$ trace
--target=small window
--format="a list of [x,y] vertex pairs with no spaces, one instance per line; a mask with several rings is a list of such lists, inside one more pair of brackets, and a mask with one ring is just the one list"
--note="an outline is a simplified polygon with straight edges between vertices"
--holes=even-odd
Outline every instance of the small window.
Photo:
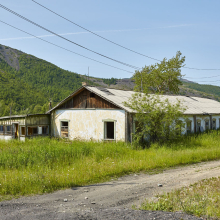
[[115,123],[113,122],[103,122],[105,123],[104,126],[105,132],[104,130],[105,135],[105,139],[113,139],[114,141],[115,137]]
[[214,129],[215,131],[216,127],[216,119],[213,119],[212,122],[212,129]]
[[21,136],[25,136],[26,135],[25,128],[26,127],[21,127]]
[[11,125],[7,125],[6,127],[6,131],[5,134],[7,134],[11,135],[12,133],[11,127],[13,127]]
[[206,120],[205,123],[205,130],[208,130],[209,128],[209,120]]
[[196,131],[198,132],[202,132],[201,125],[201,120],[197,120],[196,127]]
[[61,121],[61,137],[68,138],[68,131],[69,123],[66,121]]
[[4,133],[4,126],[2,125],[0,125],[0,135],[3,135]]
[[91,98],[96,96],[95,95],[94,93],[90,93],[90,96]]
[[47,131],[49,131],[48,126],[42,126],[42,134],[46,135],[50,132]]
[[28,136],[31,136],[39,134],[38,133],[38,127],[28,127]]
[[187,134],[191,133],[192,123],[191,121],[187,121]]

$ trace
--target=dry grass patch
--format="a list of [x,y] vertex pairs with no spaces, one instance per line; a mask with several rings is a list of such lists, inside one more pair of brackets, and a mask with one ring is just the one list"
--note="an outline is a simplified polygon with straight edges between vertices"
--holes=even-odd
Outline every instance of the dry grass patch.
[[210,219],[220,219],[220,177],[214,178],[202,180],[195,184],[191,185],[188,187],[184,187],[178,190],[176,190],[161,196],[157,196],[158,200],[155,202],[151,201],[147,201],[143,203],[140,209],[145,210],[159,210],[173,212],[179,211],[183,211],[188,214],[192,214],[200,217],[204,217]]

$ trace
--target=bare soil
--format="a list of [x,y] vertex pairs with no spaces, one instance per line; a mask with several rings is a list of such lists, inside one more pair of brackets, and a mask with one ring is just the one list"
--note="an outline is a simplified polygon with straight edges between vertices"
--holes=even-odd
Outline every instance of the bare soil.
[[156,195],[189,185],[203,179],[220,176],[220,161],[214,161],[210,162],[202,163],[165,170],[157,174],[134,174],[115,179],[109,182],[62,190],[49,194],[40,195],[29,197],[24,197],[8,201],[0,202],[0,220],[27,219],[29,220],[34,219],[119,219],[200,219],[196,217],[187,215],[181,212],[177,213],[159,212],[148,211],[132,210],[133,205],[139,206],[146,199],[155,199]]

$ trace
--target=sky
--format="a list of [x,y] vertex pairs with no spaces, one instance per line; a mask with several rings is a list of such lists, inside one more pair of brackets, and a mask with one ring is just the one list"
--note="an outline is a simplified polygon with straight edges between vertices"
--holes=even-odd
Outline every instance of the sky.
[[[182,68],[182,73],[186,79],[203,84],[208,84],[220,86],[220,15],[219,11],[220,5],[220,0],[165,0],[132,0],[104,0],[65,0],[61,1],[55,0],[34,0],[37,2],[77,24],[105,38],[131,50],[145,55],[145,57],[122,48],[90,33],[43,8],[31,0],[0,0],[0,5],[8,8],[43,27],[69,40],[62,39],[20,18],[0,7],[0,40],[0,44],[12,47],[52,63],[64,69],[81,74],[88,74],[88,67],[90,76],[105,78],[130,78],[135,72],[135,68],[141,68],[153,64],[164,58],[171,59],[179,50],[186,58],[185,67],[211,70],[201,70]],[[5,22],[15,27],[59,46],[59,48],[11,27],[1,22]],[[88,50],[76,45],[77,44],[89,49]],[[132,66],[123,65],[122,63],[128,64]]]

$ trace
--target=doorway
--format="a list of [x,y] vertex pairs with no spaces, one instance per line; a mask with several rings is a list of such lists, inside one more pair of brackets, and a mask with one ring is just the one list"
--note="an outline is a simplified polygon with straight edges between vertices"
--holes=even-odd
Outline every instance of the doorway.
[[13,138],[16,139],[20,136],[19,135],[18,123],[13,123]]

